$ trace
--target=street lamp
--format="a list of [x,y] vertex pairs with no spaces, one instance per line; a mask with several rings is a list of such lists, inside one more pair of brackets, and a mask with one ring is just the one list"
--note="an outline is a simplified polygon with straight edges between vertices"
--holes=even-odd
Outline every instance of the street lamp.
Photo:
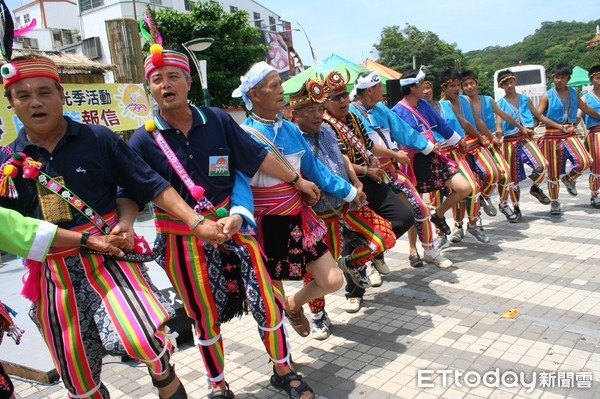
[[181,44],[186,50],[189,54],[199,74],[201,86],[203,94],[205,106],[210,106],[210,100],[208,90],[207,76],[206,65],[206,60],[198,60],[195,54],[195,52],[203,51],[209,48],[214,41],[214,38],[197,38]]

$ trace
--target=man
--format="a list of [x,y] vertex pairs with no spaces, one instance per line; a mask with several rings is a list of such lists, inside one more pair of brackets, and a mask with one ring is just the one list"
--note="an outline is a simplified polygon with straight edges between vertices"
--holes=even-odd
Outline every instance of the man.
[[[330,252],[344,271],[350,274],[356,284],[362,288],[366,288],[372,284],[366,274],[366,263],[380,253],[394,246],[396,239],[389,224],[366,206],[352,208],[341,200],[330,194],[324,193],[313,207],[318,216],[324,221],[327,227],[326,241]],[[330,171],[350,182],[362,194],[362,183],[358,179],[347,158],[342,155],[334,132],[323,124],[324,100],[324,90],[320,82],[309,79],[303,85],[298,92],[290,95],[290,100],[295,122],[315,155]],[[329,318],[325,310],[325,298],[318,298],[309,302],[313,323],[312,337],[323,340],[329,336]],[[360,239],[363,243],[343,258],[339,258],[343,242],[349,239]],[[304,279],[305,284],[313,280],[311,274]],[[358,200],[367,199],[364,193]]]
[[[443,149],[454,148],[464,141],[460,133],[456,132],[424,98],[425,76],[424,71],[407,71],[400,81],[402,99],[392,108],[393,112],[414,129],[421,132],[424,137],[428,137],[428,142],[434,142]],[[433,192],[447,188],[449,192],[445,200],[439,202],[436,209],[439,215],[443,216],[445,212],[457,204],[469,195],[473,196],[476,188],[469,184],[468,180],[461,174],[457,163],[452,161],[445,153],[438,152],[426,157],[413,155],[413,166],[416,175],[415,179],[420,192]],[[449,229],[445,231],[437,227],[444,236],[448,234]]]
[[[414,223],[413,213],[392,190],[389,185],[383,182],[385,172],[380,166],[377,156],[386,156],[400,163],[405,164],[409,162],[408,156],[402,151],[393,151],[376,144],[370,139],[362,122],[349,109],[349,95],[344,77],[337,71],[332,71],[327,76],[325,80],[327,95],[325,103],[326,112],[323,117],[324,122],[335,132],[339,140],[343,145],[354,170],[362,184],[370,206],[377,214],[391,222],[393,231],[397,238],[403,235]],[[355,284],[349,275],[345,273],[346,283],[346,312],[353,313],[360,310],[365,290]]]
[[[588,115],[584,115],[584,123],[589,131],[585,141],[586,148],[593,159],[593,163],[590,169],[589,185],[591,192],[590,204],[593,208],[600,209],[600,198],[599,194],[600,186],[600,119]],[[585,103],[595,111],[600,112],[600,65],[595,65],[588,72],[589,79],[592,86],[592,90],[587,92],[581,97],[581,101]]]
[[[389,183],[398,194],[405,204],[413,209],[415,220],[415,228],[411,228],[408,233],[409,245],[409,261],[411,266],[420,267],[424,261],[442,268],[452,267],[452,262],[441,254],[433,245],[433,236],[429,208],[421,198],[419,189],[415,186],[418,182],[413,177],[412,182],[409,176],[414,177],[415,173],[412,164],[416,154],[420,157],[431,157],[439,153],[440,146],[434,142],[429,140],[405,120],[401,118],[382,103],[383,97],[383,86],[379,76],[375,71],[359,73],[355,84],[356,98],[350,105],[350,111],[357,116],[365,118],[369,138],[378,145],[393,151],[399,151],[398,144],[410,155],[411,163],[401,168],[387,156],[379,158],[381,168],[386,170],[389,177]],[[438,224],[442,221],[443,209],[436,210],[431,219]],[[424,249],[423,260],[419,255],[416,245],[417,234]]]
[[[584,114],[600,120],[600,114],[578,97],[575,88],[566,86],[572,74],[572,68],[566,64],[558,64],[552,70],[552,76],[555,87],[549,90],[541,96],[537,109],[548,118],[562,126],[559,130],[553,127],[546,127],[545,131],[540,140],[540,150],[548,162],[547,176],[549,195],[552,200],[550,214],[557,215],[562,214],[559,198],[559,177],[570,195],[577,196],[576,183],[577,178],[592,164],[593,160],[576,133],[577,113],[579,108]],[[571,162],[571,170],[566,174],[566,160]]]
[[[291,362],[282,321],[283,306],[280,292],[272,287],[255,237],[251,233],[254,226],[253,203],[248,178],[263,168],[289,182],[297,176],[282,167],[275,157],[271,156],[258,145],[224,112],[215,108],[189,106],[187,98],[191,85],[189,59],[182,53],[161,49],[146,57],[144,67],[151,93],[158,107],[154,121],[135,131],[129,143],[154,170],[167,179],[185,200],[199,212],[197,220],[201,225],[213,219],[222,228],[226,238],[216,248],[190,235],[187,225],[166,209],[154,208],[154,215],[158,233],[163,234],[167,242],[164,261],[164,268],[194,325],[198,345],[212,390],[208,397],[234,398],[224,376],[224,353],[220,324],[241,313],[246,300],[257,323],[260,336],[274,365],[275,375],[287,376],[291,373]],[[306,187],[312,191],[313,185],[299,178],[294,188]],[[136,210],[130,206],[132,222]],[[299,386],[299,381],[291,381]]]
[[[490,96],[483,95],[479,95],[478,90],[478,78],[474,71],[468,70],[462,72],[462,88],[470,103],[473,111],[476,116],[477,129],[497,139],[489,148],[492,157],[499,172],[498,179],[498,192],[507,192],[510,178],[510,168],[501,150],[501,143],[502,133],[497,131],[496,120],[495,114],[503,120],[519,128],[520,133],[525,134],[526,128],[517,121],[509,114],[503,111]],[[499,209],[510,223],[514,223],[520,221],[520,215],[516,214],[506,201],[501,199],[499,205]],[[484,210],[488,216],[496,216],[496,211],[493,206],[489,195],[482,195],[481,200]]]
[[[547,162],[533,138],[534,117],[548,126],[561,126],[542,115],[535,107],[530,99],[525,95],[516,92],[516,76],[509,70],[499,72],[497,79],[498,86],[505,91],[505,96],[498,100],[499,107],[519,122],[518,126],[498,118],[499,130],[503,135],[503,153],[509,165],[509,176],[508,189],[499,186],[500,204],[500,209],[508,205],[507,201],[510,196],[513,207],[512,211],[516,216],[515,221],[519,221],[523,215],[519,206],[520,194],[519,183],[527,177],[525,173],[524,165],[526,164],[533,170],[529,177],[533,182],[530,192],[541,204],[548,205],[552,202],[539,187],[543,180],[546,169]],[[519,126],[524,126],[526,130],[522,130]]]
[[[50,249],[50,245],[76,247],[80,245],[82,233],[62,229],[53,224],[40,220],[23,216],[17,212],[0,207],[0,250],[15,254],[22,257],[36,261],[43,261]],[[108,252],[116,256],[123,256],[122,250],[115,245],[127,246],[125,238],[113,235],[107,236],[90,236],[86,243],[86,248],[104,252]],[[11,313],[5,305],[0,300],[0,344],[2,340],[4,331],[10,331],[13,338],[18,345],[23,331],[17,328],[12,321]],[[0,398],[13,398],[14,385],[0,363]]]
[[[476,117],[473,113],[468,99],[464,96],[460,95],[462,78],[456,70],[449,69],[442,72],[440,78],[445,100],[440,103],[446,103],[450,106],[467,135],[467,158],[471,169],[481,182],[481,189],[475,198],[468,199],[471,206],[466,209],[468,220],[466,231],[474,237],[479,243],[489,243],[490,239],[478,225],[479,218],[480,220],[478,194],[489,197],[497,185],[499,172],[488,149],[491,142],[500,141],[487,132],[479,132],[476,128]],[[459,203],[455,208],[455,228],[449,238],[451,242],[460,242],[464,238],[463,221],[465,214],[465,203]]]
[[[194,222],[196,214],[164,179],[151,170],[118,136],[105,127],[78,123],[62,115],[65,100],[56,65],[50,59],[34,56],[22,56],[4,65],[2,71],[6,95],[14,111],[24,125],[16,139],[0,152],[0,163],[12,165],[19,171],[12,176],[16,192],[9,193],[10,198],[0,198],[0,205],[16,210],[23,214],[56,223],[63,228],[83,232],[80,247],[85,247],[90,235],[107,234],[110,230],[130,240],[134,237],[117,224],[117,186],[124,187],[134,194],[139,207],[151,201],[177,215],[188,225]],[[55,248],[47,257],[44,264],[29,261],[29,277],[25,284],[26,295],[33,301],[32,312],[52,356],[55,365],[71,397],[106,398],[110,395],[100,379],[103,354],[101,336],[118,336],[120,341],[113,346],[126,352],[128,356],[145,363],[162,397],[185,398],[185,390],[169,363],[174,338],[163,325],[169,318],[167,310],[161,303],[141,264],[115,260],[96,254],[79,254],[79,247]],[[215,243],[225,237],[216,223],[193,226],[195,235]],[[104,318],[110,321],[110,331],[105,331]],[[97,324],[93,318],[101,313],[105,315]]]
[[[295,331],[306,338],[310,332],[310,324],[303,311],[303,305],[309,301],[340,289],[342,282],[341,274],[323,239],[326,229],[323,223],[309,206],[315,203],[317,196],[303,199],[292,187],[301,174],[317,184],[320,189],[348,202],[360,200],[359,191],[345,180],[333,174],[315,157],[296,125],[277,116],[284,106],[282,81],[275,68],[263,62],[253,65],[241,79],[241,84],[233,93],[233,97],[242,97],[247,109],[252,111],[251,116],[243,122],[244,129],[258,142],[283,161],[286,167],[298,176],[290,182],[274,176],[268,176],[261,172],[257,173],[251,181],[260,240],[267,259],[267,268],[275,285],[283,289],[282,280],[301,280],[309,271],[315,279],[292,295],[285,295],[285,305],[286,315]],[[286,390],[291,395],[309,397],[313,394],[306,385],[303,389],[294,388],[282,377],[275,376],[271,380],[272,385]]]

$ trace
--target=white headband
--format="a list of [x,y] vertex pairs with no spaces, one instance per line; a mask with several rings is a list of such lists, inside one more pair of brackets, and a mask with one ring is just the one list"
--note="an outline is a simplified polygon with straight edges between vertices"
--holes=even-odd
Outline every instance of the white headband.
[[400,79],[400,85],[402,86],[406,86],[414,84],[418,84],[419,82],[425,78],[424,68],[422,67],[421,67],[416,77],[412,78]]
[[248,72],[243,76],[240,77],[241,85],[232,92],[232,97],[237,98],[242,97],[243,100],[247,109],[252,110],[253,106],[248,94],[250,90],[259,83],[271,72],[276,71],[276,69],[264,61],[262,61],[252,66]]
[[371,71],[368,75],[362,77],[358,77],[357,79],[354,87],[357,89],[366,89],[374,86],[381,82],[379,75],[375,71]]

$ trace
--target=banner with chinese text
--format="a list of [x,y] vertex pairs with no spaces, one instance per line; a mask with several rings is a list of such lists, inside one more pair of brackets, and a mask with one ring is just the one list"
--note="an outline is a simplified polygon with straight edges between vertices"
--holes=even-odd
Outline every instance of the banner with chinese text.
[[[65,98],[64,114],[74,120],[83,123],[97,124],[105,126],[114,131],[120,131],[136,129],[151,117],[151,108],[142,84],[64,84]],[[0,100],[0,145],[6,145],[13,141],[23,125],[13,112],[6,97],[2,96]]]

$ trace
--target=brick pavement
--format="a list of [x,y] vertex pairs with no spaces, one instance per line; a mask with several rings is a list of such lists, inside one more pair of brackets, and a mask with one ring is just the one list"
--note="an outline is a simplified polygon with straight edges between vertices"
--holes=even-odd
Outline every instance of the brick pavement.
[[[550,216],[548,208],[539,204],[523,189],[523,221],[518,224],[508,224],[502,215],[484,219],[485,228],[492,241],[489,245],[478,244],[469,236],[461,243],[452,246],[444,252],[458,266],[443,271],[432,266],[416,269],[408,268],[406,239],[402,239],[387,256],[392,272],[381,287],[368,289],[361,311],[355,314],[345,314],[343,290],[327,297],[327,309],[333,324],[331,337],[324,341],[300,337],[289,327],[295,363],[320,397],[333,399],[376,398],[600,398],[600,274],[600,236],[598,211],[589,207],[587,180],[584,176],[579,183],[579,197],[573,199],[562,189],[563,217]],[[284,398],[283,394],[269,385],[270,368],[252,317],[246,316],[224,326],[227,379],[238,398]],[[426,369],[484,373],[497,368],[501,371],[523,372],[528,383],[537,372],[538,384],[532,391],[521,385],[514,387],[469,387],[462,379],[460,386],[449,376],[445,387],[440,373],[433,375],[431,388],[417,388],[417,371]],[[114,398],[157,398],[145,368],[120,363],[117,358],[107,358],[102,377]],[[204,398],[208,392],[198,351],[187,341],[172,358],[191,398]],[[46,386],[16,381],[17,398],[61,398],[65,394],[61,385]],[[575,376],[593,378],[590,389],[575,385]],[[512,307],[521,313],[514,319],[503,319],[499,316]],[[285,285],[290,292],[299,288],[299,283]]]

